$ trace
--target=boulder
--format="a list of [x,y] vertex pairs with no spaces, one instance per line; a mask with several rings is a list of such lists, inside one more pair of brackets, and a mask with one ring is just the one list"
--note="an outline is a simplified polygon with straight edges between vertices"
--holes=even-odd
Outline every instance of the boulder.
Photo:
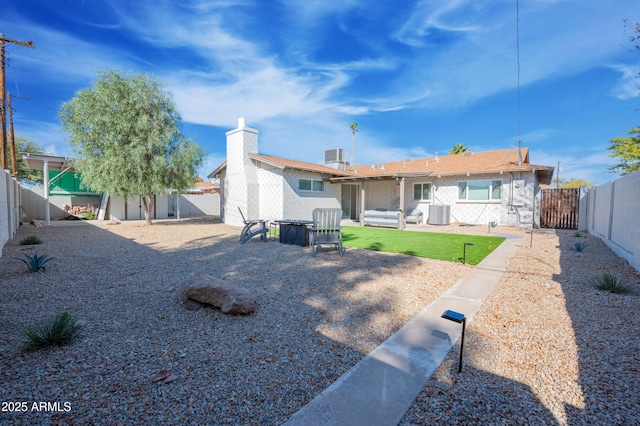
[[193,272],[183,284],[181,291],[182,295],[188,299],[194,300],[202,304],[211,305],[220,309],[225,314],[235,315],[250,314],[255,310],[257,303],[254,294],[245,288],[233,283],[216,278],[202,272]]

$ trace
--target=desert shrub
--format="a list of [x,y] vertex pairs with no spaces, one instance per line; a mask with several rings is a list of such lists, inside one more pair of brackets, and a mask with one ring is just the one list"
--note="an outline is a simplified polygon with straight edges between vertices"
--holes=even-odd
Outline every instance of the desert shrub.
[[602,272],[602,274],[596,276],[593,281],[594,286],[598,289],[611,292],[612,293],[628,293],[631,291],[631,287],[623,283],[620,277],[614,274],[607,272]]
[[79,337],[81,328],[76,319],[67,312],[63,312],[55,317],[50,319],[39,325],[27,327],[24,331],[27,339],[22,349],[24,351],[33,351],[53,346],[60,346],[72,343]]
[[38,237],[34,235],[29,235],[31,236],[26,237],[20,241],[20,245],[34,245],[41,244],[42,242]]

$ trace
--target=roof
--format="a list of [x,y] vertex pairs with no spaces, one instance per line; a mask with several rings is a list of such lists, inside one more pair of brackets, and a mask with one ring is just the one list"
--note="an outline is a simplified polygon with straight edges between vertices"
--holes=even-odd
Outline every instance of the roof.
[[334,177],[345,176],[343,177],[352,176],[359,176],[350,170],[343,170],[329,166],[306,162],[294,160],[271,156],[256,154],[249,154],[250,158],[255,160],[264,162],[278,168],[285,169],[292,169],[308,171],[329,175]]
[[[476,153],[468,152],[462,154],[418,159],[407,159],[399,161],[380,163],[369,165],[349,166],[345,171],[327,166],[271,156],[256,154],[248,154],[251,159],[264,162],[278,168],[304,170],[328,175],[331,180],[338,181],[369,179],[385,179],[399,177],[435,176],[440,177],[446,176],[473,175],[492,173],[527,172],[536,172],[540,183],[550,184],[553,174],[554,168],[549,166],[534,165],[529,163],[529,153],[527,148],[513,148],[509,149],[490,151]],[[214,176],[226,167],[226,162],[208,176]]]
[[49,170],[61,170],[69,168],[72,168],[71,159],[66,157],[56,156],[41,154],[25,153],[21,153],[23,161],[24,161],[29,169],[36,170],[44,170],[44,164],[46,160]]

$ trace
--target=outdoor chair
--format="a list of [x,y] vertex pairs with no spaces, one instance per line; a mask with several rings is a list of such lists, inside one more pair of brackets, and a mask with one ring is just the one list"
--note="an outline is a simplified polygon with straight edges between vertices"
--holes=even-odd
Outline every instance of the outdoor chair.
[[316,246],[324,244],[333,244],[336,248],[341,256],[345,253],[342,243],[342,239],[340,222],[342,217],[342,210],[338,208],[327,209],[317,208],[312,211],[313,224],[309,229],[309,243],[312,249],[312,253],[315,258],[316,252]]
[[267,241],[267,233],[268,231],[267,220],[260,219],[254,220],[247,220],[239,206],[238,209],[245,225],[240,237],[240,243],[243,244],[245,243],[255,236],[260,235],[262,240],[265,242]]

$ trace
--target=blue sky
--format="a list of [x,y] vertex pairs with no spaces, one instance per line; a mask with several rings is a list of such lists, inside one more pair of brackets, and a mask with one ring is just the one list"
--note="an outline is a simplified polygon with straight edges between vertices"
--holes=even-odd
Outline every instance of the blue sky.
[[225,160],[225,132],[236,127],[238,117],[245,117],[249,126],[260,130],[260,153],[320,163],[325,149],[342,148],[352,154],[351,122],[358,122],[353,160],[359,164],[443,155],[458,142],[476,151],[517,147],[519,138],[530,151],[531,162],[556,167],[560,161],[560,178],[581,178],[599,184],[617,178],[606,169],[614,163],[607,149],[609,140],[640,124],[640,80],[634,77],[640,69],[640,55],[631,52],[630,32],[622,20],[639,21],[640,4],[631,0],[519,0],[520,57],[520,121],[517,106],[516,1],[323,0],[138,0],[4,0],[0,14],[0,32],[12,39],[35,42],[36,50],[7,44],[6,90],[27,99],[14,99],[16,133],[34,140],[54,155],[73,156],[58,119],[58,108],[78,91],[93,84],[97,71],[114,68],[151,74],[165,82],[182,115],[185,134],[208,151],[203,177]]

